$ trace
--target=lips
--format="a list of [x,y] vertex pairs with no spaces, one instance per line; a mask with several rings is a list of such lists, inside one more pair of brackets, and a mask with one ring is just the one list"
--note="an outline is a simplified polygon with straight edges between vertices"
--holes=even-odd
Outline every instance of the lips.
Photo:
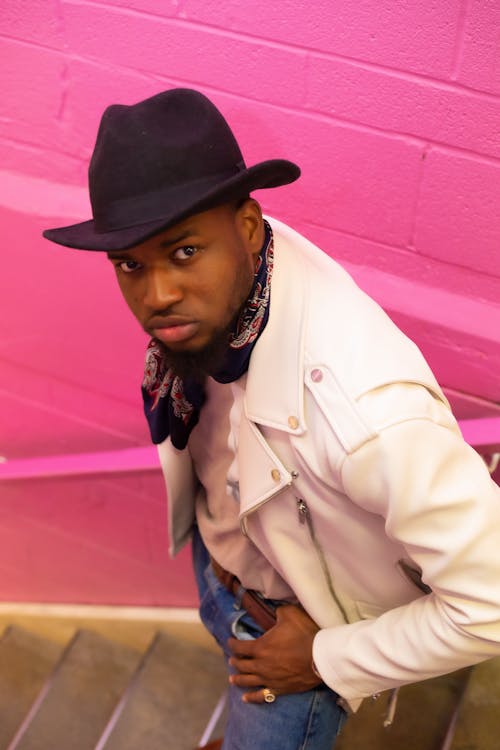
[[199,326],[199,322],[176,316],[172,316],[164,319],[153,319],[148,326],[148,330],[153,336],[166,345],[174,343],[186,341],[194,336],[198,330]]

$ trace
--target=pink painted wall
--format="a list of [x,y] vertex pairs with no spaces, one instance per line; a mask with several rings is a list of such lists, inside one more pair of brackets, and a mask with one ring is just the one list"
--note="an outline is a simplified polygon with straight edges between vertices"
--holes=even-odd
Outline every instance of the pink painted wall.
[[[302,166],[304,176],[292,186],[260,194],[265,209],[299,229],[346,265],[359,281],[419,343],[451,397],[459,417],[500,416],[500,382],[500,200],[500,5],[493,0],[413,0],[404,3],[385,0],[253,1],[159,0],[3,0],[0,15],[0,212],[4,250],[0,287],[0,453],[11,467],[18,460],[133,448],[148,444],[139,397],[144,338],[122,303],[104,258],[51,246],[39,237],[42,228],[87,218],[86,167],[102,109],[112,102],[131,103],[170,86],[194,86],[211,96],[231,122],[249,163],[274,156],[291,158]],[[0,600],[81,601],[187,605],[196,600],[186,555],[170,563],[165,550],[166,516],[158,470],[3,480],[0,466]]]

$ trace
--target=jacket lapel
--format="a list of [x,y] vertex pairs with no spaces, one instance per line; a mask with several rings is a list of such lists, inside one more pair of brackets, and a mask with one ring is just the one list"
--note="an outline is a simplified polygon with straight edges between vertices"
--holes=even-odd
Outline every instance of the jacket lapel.
[[293,434],[300,435],[305,431],[303,386],[304,380],[304,334],[307,310],[307,278],[304,271],[300,272],[296,257],[296,251],[281,231],[281,225],[272,220],[275,245],[275,260],[271,290],[270,316],[266,327],[255,346],[250,360],[245,395],[245,413],[248,419],[260,425],[272,427]]
[[272,219],[275,245],[275,260],[271,291],[271,303],[269,320],[252,353],[246,384],[244,412],[240,423],[238,450],[240,493],[240,516],[244,530],[244,516],[291,484],[292,476],[265,440],[263,433],[268,428],[299,436],[306,432],[304,409],[304,335],[307,307],[307,276],[299,271],[294,249],[288,242],[281,229],[281,225]]

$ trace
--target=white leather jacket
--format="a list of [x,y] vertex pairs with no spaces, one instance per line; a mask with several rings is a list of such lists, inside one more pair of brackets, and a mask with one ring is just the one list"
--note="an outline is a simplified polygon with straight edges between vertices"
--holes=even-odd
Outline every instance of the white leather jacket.
[[[392,323],[376,303],[364,294],[340,266],[290,228],[272,219],[275,243],[270,319],[251,356],[238,449],[242,528],[292,588],[305,609],[321,628],[314,641],[314,663],[325,681],[355,709],[364,696],[457,669],[500,653],[500,488],[492,481],[482,459],[463,440],[448,403],[418,349]],[[177,451],[167,439],[158,449],[167,484],[172,555],[189,539],[197,484],[188,450]]]

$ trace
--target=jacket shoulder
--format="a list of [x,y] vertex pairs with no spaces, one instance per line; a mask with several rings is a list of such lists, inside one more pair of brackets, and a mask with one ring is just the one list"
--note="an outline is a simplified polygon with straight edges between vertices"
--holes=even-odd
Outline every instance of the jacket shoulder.
[[359,287],[345,269],[325,252],[289,227],[279,222],[275,230],[278,244],[287,255],[286,262],[298,267],[296,278],[300,277],[305,300],[304,363],[309,367],[321,364],[327,366],[338,385],[355,400],[372,390],[391,383],[404,382],[422,384],[447,405],[446,400],[429,366],[416,344],[400,330],[381,307]]

